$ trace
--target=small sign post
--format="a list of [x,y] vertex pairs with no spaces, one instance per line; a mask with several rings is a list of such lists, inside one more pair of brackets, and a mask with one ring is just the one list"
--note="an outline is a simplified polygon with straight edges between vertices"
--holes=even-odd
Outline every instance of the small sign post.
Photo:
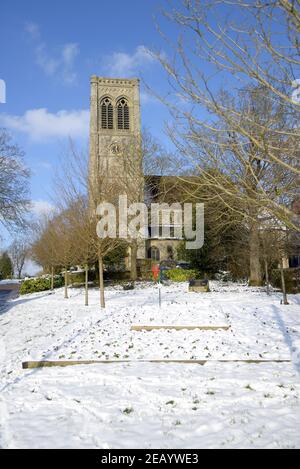
[[155,264],[152,266],[152,270],[153,276],[156,282],[158,282],[158,286],[159,300],[159,308],[161,308],[161,290],[160,273],[160,268],[159,264]]
[[159,308],[161,308],[161,284],[159,281],[158,285],[159,297]]
[[160,269],[159,264],[153,264],[152,266],[152,270],[153,276],[155,281],[157,281],[158,277],[159,277]]

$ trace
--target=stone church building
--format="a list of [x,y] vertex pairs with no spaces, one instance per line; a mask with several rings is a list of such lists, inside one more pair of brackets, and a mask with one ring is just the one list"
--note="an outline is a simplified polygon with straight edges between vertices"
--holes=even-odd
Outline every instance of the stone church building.
[[[90,159],[89,164],[90,186],[98,188],[103,187],[103,199],[117,203],[118,196],[126,193],[129,204],[135,202],[166,202],[170,204],[177,199],[181,200],[177,177],[166,177],[154,175],[145,177],[143,173],[141,141],[140,96],[138,79],[106,78],[93,75],[91,79],[90,114]],[[137,258],[141,260],[150,259],[157,261],[176,260],[177,256],[177,249],[183,238],[174,237],[174,224],[170,219],[170,236],[163,238],[160,225],[159,235],[154,236],[149,228],[148,239],[139,242]],[[300,263],[299,248],[294,250],[296,254],[285,260],[285,267],[299,267]]]
[[[89,168],[90,180],[94,187],[104,187],[104,196],[107,201],[114,199],[120,194],[126,194],[128,198],[128,203],[137,202],[150,202],[159,201],[159,188],[161,181],[161,177],[155,175],[145,178],[143,173],[141,143],[140,95],[138,79],[106,78],[93,75],[91,79],[90,118],[90,157]],[[177,256],[176,248],[182,239],[174,237],[174,228],[170,223],[170,236],[166,238],[161,236],[152,237],[150,228],[148,238],[139,244],[137,255],[138,259],[151,259],[156,261],[169,260],[175,260]]]

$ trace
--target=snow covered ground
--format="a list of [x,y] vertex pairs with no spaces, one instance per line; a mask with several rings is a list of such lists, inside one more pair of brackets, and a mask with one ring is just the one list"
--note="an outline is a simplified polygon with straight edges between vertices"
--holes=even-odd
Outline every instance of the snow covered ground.
[[[262,291],[241,285],[213,283],[211,293],[187,293],[187,283],[162,287],[162,309],[158,308],[157,286],[143,284],[131,291],[110,287],[106,292],[107,308],[102,312],[98,305],[99,291],[90,290],[90,307],[84,307],[83,292],[79,289],[72,289],[68,300],[63,299],[63,290],[28,295],[9,301],[7,309],[0,313],[0,447],[27,448],[201,448],[205,447],[248,448],[300,448],[300,295],[289,296],[290,305],[280,306],[280,293],[274,293],[269,297]],[[23,370],[20,362],[30,359],[164,359],[293,359],[292,363],[272,363],[256,364],[211,362],[205,365],[136,363],[89,365]],[[186,331],[162,330],[135,332],[129,330],[132,324],[155,325],[231,325],[230,330],[204,331],[198,330]]]

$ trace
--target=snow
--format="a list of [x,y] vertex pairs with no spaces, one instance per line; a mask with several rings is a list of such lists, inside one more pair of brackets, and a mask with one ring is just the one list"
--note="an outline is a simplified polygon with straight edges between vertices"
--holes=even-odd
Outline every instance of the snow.
[[0,280],[0,285],[6,285],[17,284],[21,282],[21,280],[17,279],[3,279],[5,280]]
[[[272,448],[294,448],[300,446],[300,295],[289,295],[289,306],[280,305],[281,294],[273,291],[270,297],[263,290],[239,284],[212,282],[210,293],[189,293],[185,283],[162,286],[162,308],[158,308],[158,289],[150,283],[138,284],[135,290],[124,291],[120,286],[111,287],[106,290],[106,310],[99,309],[99,290],[90,289],[90,306],[85,308],[83,292],[80,288],[69,289],[70,299],[63,299],[63,289],[22,296],[10,301],[0,316],[1,393],[0,398],[0,447],[9,448]],[[20,362],[32,359],[74,359],[133,359],[134,363],[121,363],[22,370]],[[208,360],[260,359],[271,360],[292,358],[291,363],[264,363],[260,364],[207,362],[204,366],[193,364],[138,363],[142,359],[204,359]],[[129,331],[132,324],[155,325],[231,325],[228,331],[180,330]]]

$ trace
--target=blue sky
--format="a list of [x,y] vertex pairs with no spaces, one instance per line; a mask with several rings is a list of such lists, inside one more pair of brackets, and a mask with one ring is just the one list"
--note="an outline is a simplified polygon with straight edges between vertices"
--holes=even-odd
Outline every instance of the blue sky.
[[[34,0],[19,1],[13,0],[2,0],[1,6],[0,53],[0,78],[6,81],[6,104],[0,104],[0,125],[9,129],[15,141],[22,146],[26,154],[26,163],[32,169],[31,188],[31,195],[36,211],[40,211],[50,203],[51,184],[54,171],[62,157],[62,148],[65,144],[69,135],[77,139],[80,145],[86,146],[88,141],[89,77],[93,74],[106,76],[139,77],[143,79],[156,91],[161,91],[164,80],[160,67],[147,52],[147,48],[164,48],[152,16],[157,14],[163,2],[154,0],[129,0],[125,2],[121,0],[108,1],[100,0],[69,0],[45,2]],[[169,118],[166,109],[152,96],[141,86],[141,103],[142,125],[148,127],[155,136],[166,142],[163,132],[164,122]],[[8,235],[4,234],[2,244],[9,241]]]

